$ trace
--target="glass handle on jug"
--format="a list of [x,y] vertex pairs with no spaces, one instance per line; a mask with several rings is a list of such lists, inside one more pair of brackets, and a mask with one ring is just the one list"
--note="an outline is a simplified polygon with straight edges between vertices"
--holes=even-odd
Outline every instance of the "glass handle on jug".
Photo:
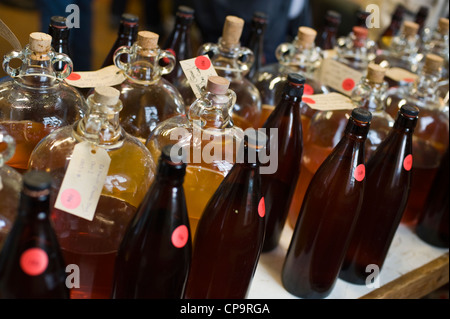
[[59,53],[54,56],[52,60],[52,66],[56,64],[57,63],[62,62],[64,66],[63,70],[58,72],[55,68],[55,73],[57,78],[60,79],[64,79],[66,78],[72,73],[73,69],[73,63],[69,56],[65,54],[61,53]]
[[198,50],[198,56],[207,55],[208,55],[209,58],[212,59],[212,57],[218,54],[219,48],[218,50],[218,45],[214,43],[204,43]]
[[[22,51],[11,51],[11,52],[4,56],[4,59],[2,65],[3,69],[9,76],[14,77],[18,76],[20,73],[21,68],[21,64],[24,63],[23,60],[23,55]],[[19,66],[15,68],[10,65],[10,60],[20,60],[21,62]]]
[[239,57],[237,61],[239,68],[243,74],[244,75],[249,72],[250,69],[253,64],[255,59],[254,54],[252,50],[246,47],[242,47],[239,51]]
[[287,64],[289,61],[290,52],[292,52],[295,50],[294,46],[290,43],[282,43],[276,48],[275,55],[278,61],[282,64]]
[[120,47],[115,51],[113,60],[115,65],[120,69],[127,73],[128,70],[130,66],[130,65],[131,64],[122,62],[121,55],[124,54],[131,56],[132,54],[132,52],[130,48],[126,46],[121,46],[123,47]]
[[[161,75],[168,74],[174,69],[176,63],[176,59],[175,57],[170,51],[166,50],[161,50],[160,54],[158,56],[158,61],[157,65],[161,66]],[[164,59],[164,66],[163,66],[158,62],[163,59]]]

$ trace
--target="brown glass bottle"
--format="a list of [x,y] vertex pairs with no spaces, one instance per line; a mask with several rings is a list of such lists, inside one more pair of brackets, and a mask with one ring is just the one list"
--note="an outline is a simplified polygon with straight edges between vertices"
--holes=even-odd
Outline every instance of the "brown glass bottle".
[[191,33],[191,29],[194,19],[194,9],[187,6],[179,6],[176,13],[174,29],[172,31],[166,41],[163,48],[171,52],[176,57],[176,63],[173,70],[169,73],[162,76],[177,88],[184,100],[186,106],[190,105],[197,99],[182,69],[180,62],[187,59],[193,58]]
[[[114,54],[116,50],[120,47],[125,46],[132,46],[137,39],[137,34],[139,27],[139,17],[133,14],[127,13],[122,14],[119,26],[117,38],[110,50],[103,63],[101,69],[110,65],[114,65]],[[126,63],[126,57],[122,55],[122,61]]]
[[208,203],[199,222],[195,236],[192,260],[184,298],[189,299],[242,299],[246,297],[252,279],[255,272],[263,244],[265,220],[264,214],[264,200],[261,196],[260,168],[258,160],[259,156],[259,149],[266,144],[266,134],[248,134],[243,152],[239,154],[240,158],[222,182]]
[[354,108],[345,130],[344,136],[319,168],[308,187],[287,253],[282,271],[282,283],[286,290],[296,296],[304,298],[324,298],[329,295],[336,282],[354,226],[362,205],[365,179],[364,154],[364,143],[370,126],[371,112],[361,108]]
[[[62,16],[52,16],[50,22],[48,32],[48,34],[52,37],[52,41],[51,45],[56,53],[63,53],[70,57],[71,57],[68,41],[69,41],[70,30],[66,24],[66,18]],[[63,71],[65,64],[61,62],[57,62],[54,66],[55,71]]]
[[128,227],[119,249],[115,264],[115,271],[112,298],[117,299],[129,298],[134,299],[147,298],[154,298],[177,299],[182,298],[191,261],[192,244],[183,185],[186,168],[183,158],[177,151],[177,146],[167,145],[161,152],[158,169],[155,180],[138,209],[136,214]]
[[[263,126],[267,131],[269,137],[268,144],[276,143],[278,167],[276,171],[270,174],[261,174],[263,193],[267,215],[266,220],[266,230],[263,251],[269,251],[277,247],[281,234],[285,224],[294,192],[300,172],[300,165],[303,148],[302,126],[300,110],[300,105],[302,98],[305,81],[304,77],[296,73],[289,73],[287,78],[280,101]],[[275,149],[272,145],[268,149]]]
[[52,180],[49,174],[41,171],[32,171],[24,174],[23,183],[17,217],[0,254],[0,298],[9,299],[69,299],[69,290],[66,283],[65,265],[57,238],[50,221],[50,191]]
[[254,54],[254,61],[250,68],[250,69],[246,76],[251,81],[254,83],[257,81],[254,78],[259,71],[261,67],[265,64],[264,47],[264,36],[266,28],[268,23],[268,19],[267,15],[263,12],[254,12],[251,22],[251,27],[250,36],[248,41],[247,46]]
[[419,25],[419,29],[418,32],[420,36],[426,24],[426,21],[428,17],[429,13],[429,7],[425,6],[421,6],[417,12],[416,13],[414,20],[414,22],[418,24]]
[[449,248],[449,198],[448,194],[449,190],[449,150],[448,148],[442,159],[440,166],[427,197],[425,209],[420,217],[415,229],[417,236],[427,243],[437,247]]
[[324,26],[322,31],[320,32],[318,37],[316,37],[315,42],[316,46],[321,48],[323,50],[329,50],[333,49],[336,43],[337,32],[341,21],[341,15],[337,12],[332,10],[328,10],[325,16]]
[[391,41],[393,37],[397,35],[400,30],[404,17],[406,9],[403,5],[399,4],[392,15],[391,21],[389,25],[382,34],[379,39],[377,43],[380,49],[386,49],[390,47]]
[[369,16],[372,13],[361,9],[358,9],[356,13],[356,22],[354,26],[357,26],[367,28],[367,23],[366,21]]
[[368,160],[366,168],[366,180],[363,204],[340,272],[339,278],[355,284],[365,284],[367,276],[366,267],[371,264],[377,265],[380,270],[384,263],[387,253],[399,224],[409,196],[411,183],[413,154],[412,145],[412,137],[419,113],[418,109],[414,106],[404,105],[400,110],[394,125],[386,139],[379,145],[372,157]]

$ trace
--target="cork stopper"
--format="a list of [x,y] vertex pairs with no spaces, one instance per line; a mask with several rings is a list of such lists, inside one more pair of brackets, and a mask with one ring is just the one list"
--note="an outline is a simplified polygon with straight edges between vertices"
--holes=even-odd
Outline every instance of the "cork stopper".
[[379,65],[374,63],[372,63],[368,65],[367,74],[367,79],[371,82],[376,83],[378,84],[383,83],[385,74],[386,73],[386,69]]
[[158,46],[159,35],[153,32],[149,31],[139,31],[137,37],[137,44],[145,50],[149,50],[156,49]]
[[48,52],[51,48],[52,37],[48,34],[40,32],[34,32],[30,34],[29,38],[29,42],[30,48],[33,52],[38,53],[44,53]]
[[439,70],[442,65],[444,61],[441,57],[434,54],[427,54],[425,60],[424,66],[424,70],[428,73],[433,73],[439,71]]
[[297,37],[300,44],[305,47],[309,47],[314,43],[317,33],[315,30],[309,27],[302,26],[298,28],[298,30]]
[[358,26],[354,26],[352,30],[355,36],[360,39],[364,39],[368,37],[368,29],[367,29],[363,27]]
[[207,90],[215,94],[222,95],[226,94],[227,91],[229,87],[230,83],[226,78],[219,76],[211,76],[208,78],[207,85]]
[[449,33],[449,19],[445,18],[440,18],[438,22],[438,29],[441,34],[445,35]]
[[410,21],[404,21],[403,26],[403,33],[408,39],[417,35],[419,29],[419,25],[417,23]]
[[120,93],[117,89],[110,87],[96,87],[94,92],[94,96],[93,98],[96,103],[98,103],[106,105],[115,105],[118,103],[119,99]]
[[224,25],[222,35],[222,40],[225,46],[229,47],[240,43],[240,38],[243,30],[244,24],[244,20],[238,17],[234,16],[227,16]]

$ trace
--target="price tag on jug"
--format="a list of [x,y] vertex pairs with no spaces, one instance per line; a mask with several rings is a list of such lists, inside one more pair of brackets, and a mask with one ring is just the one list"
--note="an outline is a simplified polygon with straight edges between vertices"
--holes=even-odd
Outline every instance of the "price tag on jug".
[[180,61],[180,64],[185,75],[197,99],[201,97],[201,92],[202,88],[206,86],[209,76],[217,76],[217,73],[212,64],[207,54],[193,58],[185,60]]
[[67,84],[80,88],[93,88],[103,86],[113,86],[118,85],[125,81],[126,77],[123,71],[114,65],[111,65],[96,71],[76,72],[72,72],[65,80]]
[[319,111],[323,111],[346,110],[351,110],[355,108],[355,106],[350,99],[351,98],[339,93],[334,92],[326,94],[318,94],[306,96],[303,96],[302,101],[308,105],[312,109]]
[[327,58],[323,60],[319,73],[319,81],[323,83],[333,89],[350,97],[352,91],[355,86],[361,79],[364,75],[363,73],[353,69],[350,67],[342,63],[331,58]]
[[92,221],[106,178],[111,160],[107,151],[88,142],[83,142],[76,145],[75,147],[55,203],[55,208],[88,220]]

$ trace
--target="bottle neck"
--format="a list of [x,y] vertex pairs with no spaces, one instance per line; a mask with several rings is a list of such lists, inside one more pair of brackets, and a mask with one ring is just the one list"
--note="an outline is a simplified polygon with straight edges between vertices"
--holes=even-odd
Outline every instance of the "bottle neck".
[[236,95],[232,90],[228,90],[227,94],[220,95],[205,91],[202,95],[202,97],[194,102],[189,109],[189,118],[195,125],[199,125],[203,129],[224,129],[233,127],[233,123],[231,119],[231,111],[236,100]]
[[360,122],[351,118],[350,118],[348,122],[343,135],[350,139],[359,142],[363,142],[366,140],[370,125],[370,123],[364,122]]
[[97,145],[111,147],[116,146],[123,141],[122,127],[120,126],[119,113],[122,107],[121,103],[112,106],[96,103],[93,99],[94,95],[92,94],[87,98],[88,110],[87,114],[78,122],[78,124],[76,128],[78,133],[82,138],[91,142]]
[[414,129],[417,123],[418,118],[415,116],[409,116],[405,114],[403,114],[399,111],[395,122],[393,128],[398,131],[408,133],[412,135],[414,131]]
[[131,46],[135,40],[137,35],[138,29],[138,24],[136,23],[130,23],[124,22],[120,24],[118,34],[118,42],[122,45]]
[[59,46],[68,45],[68,41],[69,37],[70,29],[66,27],[63,28],[51,26],[49,28],[49,33],[52,37],[52,46],[55,50],[56,51],[60,53],[64,53],[69,54],[66,52],[61,52],[56,50],[56,47]]
[[384,112],[385,110],[384,100],[386,96],[387,92],[388,86],[387,82],[378,83],[372,81],[366,77],[360,83],[357,87],[353,90],[351,98],[356,107],[362,107],[372,112]]
[[49,218],[50,198],[50,193],[49,189],[41,191],[32,191],[25,189],[23,189],[20,196],[20,200],[18,212],[18,217],[22,218],[38,220],[44,220]]
[[171,185],[175,187],[182,187],[186,171],[186,164],[182,163],[178,164],[179,163],[174,163],[164,158],[159,159],[158,171],[156,175],[156,181],[160,183],[165,183]]

